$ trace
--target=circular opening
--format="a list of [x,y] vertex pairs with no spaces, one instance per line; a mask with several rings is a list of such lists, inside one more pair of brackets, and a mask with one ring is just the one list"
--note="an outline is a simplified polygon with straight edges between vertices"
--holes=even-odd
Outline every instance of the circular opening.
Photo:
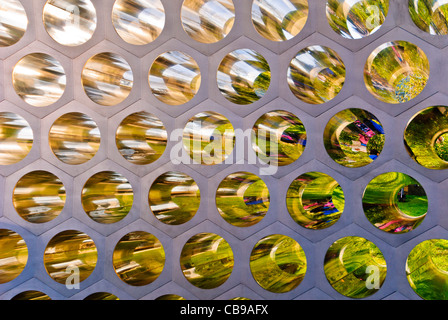
[[271,75],[269,64],[263,56],[254,50],[248,49],[238,49],[226,55],[219,65],[217,76],[217,84],[219,89],[225,98],[231,102],[240,105],[245,105],[253,103],[262,98],[268,90],[270,85]]
[[338,182],[328,175],[320,172],[310,172],[301,175],[292,182],[288,189],[286,197],[286,202],[288,211],[294,221],[303,227],[310,229],[323,229],[331,226],[338,221],[343,212],[345,205],[345,198],[344,193]]
[[342,89],[345,81],[346,72],[344,63],[338,54],[333,50],[327,47],[315,45],[305,48],[299,51],[296,56],[292,59],[287,72],[287,79],[289,87],[294,95],[299,99],[310,104],[321,104],[329,101],[335,98]]
[[252,6],[251,15],[252,13],[252,22],[258,33],[268,40],[277,41],[284,41],[289,40],[299,34],[306,24],[308,16],[308,0],[254,0]]
[[397,172],[389,172],[380,175],[373,179],[366,187],[362,200],[364,212],[367,218],[375,227],[386,232],[393,233],[405,233],[410,231],[419,226],[425,217],[428,209],[428,200],[424,189],[415,179],[405,174]]
[[83,69],[81,78],[82,80],[82,84],[87,95],[92,101],[100,105],[107,106],[114,106],[124,101],[129,95],[133,86],[133,73],[131,67],[124,58],[114,53],[106,52],[95,55],[88,60]]
[[443,0],[434,0],[430,1],[422,0],[409,0],[408,4],[409,8],[409,12],[412,19],[416,26],[422,30],[432,35],[448,35],[448,3]]
[[13,86],[17,94],[27,103],[35,107],[46,107],[58,101],[64,93],[66,86],[66,75],[61,63],[49,55],[44,53],[32,53],[22,58],[14,67],[12,74]]
[[331,245],[326,254],[324,260],[324,271],[327,279],[332,287],[341,294],[348,297],[361,299],[372,295],[378,291],[384,283],[387,272],[387,268],[385,259],[382,253],[375,244],[363,238],[350,236],[338,240]]
[[221,216],[230,224],[239,227],[248,227],[253,225],[262,220],[268,211],[270,203],[269,189],[261,178],[249,172],[237,172],[226,177],[219,185],[216,194],[216,206]]
[[11,230],[5,229],[0,229],[0,284],[2,284],[11,281],[20,275],[24,269],[27,263],[28,259],[28,249],[26,244],[23,238],[17,233]]
[[56,218],[62,211],[65,205],[66,197],[66,191],[64,186],[60,179],[52,173],[45,171],[33,171],[21,177],[14,188],[12,200],[17,213],[25,220],[32,223],[43,223],[48,222]]
[[110,301],[120,300],[115,295],[105,292],[98,292],[89,295],[82,300],[112,300]]
[[220,236],[212,233],[200,233],[190,238],[183,247],[180,258],[180,265],[185,278],[193,285],[202,289],[212,289],[220,286],[227,281],[232,272],[234,264],[234,259],[233,252],[228,242]]
[[43,9],[43,20],[45,28],[49,35],[57,42],[65,46],[77,46],[85,43],[90,40],[97,26],[97,20],[95,7],[90,0],[48,0]]
[[126,117],[119,125],[116,132],[116,144],[119,152],[126,160],[134,164],[141,165],[149,164],[159,159],[165,151],[167,143],[167,132],[162,121],[160,120],[154,115],[143,111],[134,113]]
[[28,24],[28,20],[26,12],[23,7],[20,1],[14,0],[3,0],[0,6],[0,47],[7,47],[15,44],[22,38],[26,31]]
[[19,300],[36,301],[51,300],[51,298],[49,296],[42,292],[34,290],[29,290],[20,293],[14,296],[11,300]]
[[87,215],[95,221],[104,224],[109,224],[117,222],[123,219],[130,211],[133,205],[133,190],[131,185],[125,177],[118,173],[110,171],[103,171],[93,175],[85,184],[82,191],[81,199],[83,208]]
[[431,239],[422,242],[413,248],[408,257],[406,263],[406,273],[408,281],[411,287],[422,299],[429,300],[447,300],[448,284],[448,240],[444,239]]
[[163,295],[155,299],[156,301],[161,300],[187,300],[181,296],[173,294],[165,294],[167,295]]
[[157,57],[150,68],[148,80],[152,92],[157,99],[169,105],[180,105],[189,102],[197,93],[201,85],[201,74],[199,66],[193,58],[187,54],[179,51],[168,51]]
[[159,176],[153,183],[150,189],[148,198],[150,207],[151,210],[158,220],[169,225],[179,225],[187,222],[195,215],[200,205],[200,189],[194,180],[189,176],[180,172],[169,171]]
[[82,164],[94,157],[100,146],[101,137],[99,128],[94,120],[89,116],[85,114],[76,112],[72,112],[59,117],[53,124],[49,132],[49,144],[53,152],[58,159],[66,164],[75,165]]
[[326,7],[326,13],[328,21],[334,31],[345,38],[352,39],[360,39],[368,36],[376,32],[384,22],[388,13],[389,7],[389,0],[328,0]]
[[301,120],[291,113],[286,111],[278,110],[266,113],[257,120],[252,130],[252,148],[260,159],[264,162],[279,166],[283,166],[288,165],[296,161],[303,154],[307,140],[307,136],[305,128]]
[[448,107],[444,106],[434,106],[423,110],[416,114],[407,125],[404,135],[404,143],[408,152],[412,159],[422,166],[430,169],[441,170],[448,168]]
[[235,12],[234,5],[232,0],[184,0],[181,11],[181,19],[183,27],[187,34],[193,39],[202,43],[215,43],[223,39],[232,29],[235,19]]
[[383,149],[385,141],[385,133],[382,125],[374,115],[365,110],[352,108],[341,111],[331,118],[326,126],[324,133],[324,144],[327,152],[332,159],[337,163],[346,167],[363,167],[373,162],[379,155]]
[[33,131],[28,122],[23,118],[15,113],[7,112],[0,112],[0,165],[7,165],[14,164],[24,159],[29,153],[33,145],[34,136]]
[[429,78],[430,67],[429,62],[424,52],[418,47],[410,42],[402,41],[392,41],[384,44],[375,49],[370,55],[367,60],[364,71],[364,80],[367,88],[370,93],[379,100],[387,103],[396,104],[407,102],[418,96],[425,87]]
[[206,165],[213,165],[221,163],[229,157],[233,151],[235,144],[235,132],[233,126],[227,118],[216,112],[209,111],[207,112],[202,112],[189,119],[183,131],[183,146],[189,155],[195,162]]
[[120,239],[115,248],[113,254],[113,266],[116,273],[119,278],[126,283],[133,286],[143,286],[151,283],[157,279],[163,271],[165,262],[165,251],[160,241],[152,234],[142,231],[135,231],[127,234]]
[[112,15],[112,21],[115,29],[119,36],[127,43],[135,45],[145,45],[154,41],[161,33],[165,25],[165,13],[163,5],[160,0],[117,0],[113,6]]
[[66,230],[55,235],[49,242],[45,250],[43,259],[45,268],[50,277],[57,282],[66,285],[74,277],[81,282],[88,278],[95,268],[98,258],[96,245],[92,239],[86,234],[80,231],[74,230]]
[[305,253],[301,246],[293,239],[287,236],[276,234],[265,237],[256,243],[251,253],[250,260],[250,266],[251,272],[255,280],[264,289],[276,293],[283,293],[288,292],[296,288],[304,279],[307,268],[307,263]]

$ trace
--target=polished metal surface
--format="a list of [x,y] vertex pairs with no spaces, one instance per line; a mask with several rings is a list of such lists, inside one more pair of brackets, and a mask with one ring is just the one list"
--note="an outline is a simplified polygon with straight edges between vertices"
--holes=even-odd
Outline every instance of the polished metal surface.
[[126,60],[117,54],[109,52],[103,52],[92,57],[88,60],[83,69],[81,77],[84,89],[88,97],[97,104],[105,106],[114,106],[124,101],[128,96],[132,90],[134,78],[132,69]]
[[232,0],[185,0],[183,3],[181,13],[181,19],[183,27],[187,34],[193,39],[202,43],[215,43],[226,37],[233,27],[235,19],[235,8]]
[[26,31],[28,26],[28,19],[27,14],[20,1],[18,0],[3,0],[0,4],[0,47],[7,47],[15,44],[22,38]]
[[30,153],[34,140],[34,133],[28,122],[22,117],[17,114],[10,112],[0,112],[0,165],[9,165],[14,164],[24,159]]
[[43,107],[48,106],[58,101],[64,93],[66,86],[66,76],[65,71],[61,63],[51,56],[44,53],[31,53],[22,58],[14,67],[12,75],[13,86],[17,94],[27,103],[35,107]]
[[173,294],[165,294],[167,295],[163,295],[155,299],[155,300],[159,301],[157,300],[187,300],[181,296]]
[[126,283],[133,286],[143,286],[151,283],[157,279],[163,271],[165,263],[165,251],[160,241],[153,235],[149,233],[141,231],[136,231],[127,234],[120,239],[115,248],[113,254],[113,266],[116,273],[119,278]]
[[116,0],[112,12],[112,22],[116,31],[121,38],[128,43],[134,45],[145,45],[154,41],[161,33],[165,25],[165,11],[162,2],[159,0]]
[[38,301],[51,300],[51,298],[46,294],[42,292],[35,290],[27,290],[29,291],[25,291],[14,296],[11,300],[19,300],[34,301]]
[[84,300],[99,300],[112,301],[119,300],[116,296],[107,292],[99,292],[91,294],[83,299]]
[[412,19],[415,24],[422,30],[432,35],[448,35],[448,3],[444,0],[409,0],[408,4],[409,8],[409,12]]
[[125,177],[118,173],[111,171],[103,171],[95,174],[87,180],[83,188],[81,198],[83,208],[89,217],[98,223],[109,224],[117,222],[123,219],[130,211],[133,205],[134,194],[131,184]]
[[17,232],[7,229],[0,229],[0,284],[6,283],[18,277],[22,272],[27,264],[28,258],[28,249],[27,245],[24,240]]
[[276,41],[284,41],[292,39],[299,34],[306,24],[308,17],[308,0],[254,0],[252,6],[252,21],[255,28],[262,36],[269,40]]

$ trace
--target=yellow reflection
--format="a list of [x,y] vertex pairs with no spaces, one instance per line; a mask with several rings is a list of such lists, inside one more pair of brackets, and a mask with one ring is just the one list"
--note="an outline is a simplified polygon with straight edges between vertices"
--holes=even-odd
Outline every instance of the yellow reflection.
[[167,295],[163,295],[155,299],[156,300],[187,300],[181,296],[173,294],[165,294]]
[[111,301],[120,300],[115,295],[105,292],[98,292],[89,295],[82,300],[104,300]]
[[0,165],[8,165],[16,163],[20,161],[26,157],[32,148],[34,137],[32,129],[27,121],[17,114],[9,112],[0,112]]
[[38,301],[51,300],[51,298],[49,296],[42,292],[34,290],[29,290],[18,294],[11,299],[12,300],[21,300],[34,301]]
[[26,31],[28,24],[28,20],[27,15],[20,1],[16,0],[2,0],[0,4],[0,47],[5,47],[10,46],[18,42],[22,38]]
[[23,238],[17,233],[11,230],[5,229],[0,229],[0,284],[2,284],[11,281],[17,277],[24,269],[27,263],[28,259],[28,249],[26,244]]

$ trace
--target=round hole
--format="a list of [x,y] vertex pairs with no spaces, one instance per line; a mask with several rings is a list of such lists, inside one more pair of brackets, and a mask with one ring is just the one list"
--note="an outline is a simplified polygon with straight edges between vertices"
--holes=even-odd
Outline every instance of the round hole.
[[183,27],[187,34],[193,39],[202,43],[215,43],[223,39],[231,30],[234,24],[235,18],[235,12],[234,5],[232,0],[184,0],[181,11],[181,19]]
[[35,290],[29,290],[20,293],[14,296],[11,300],[17,300],[36,301],[51,300],[51,298],[46,294],[42,292]]
[[116,296],[107,292],[98,292],[89,295],[82,300],[103,300],[112,301],[119,300]]
[[327,152],[332,159],[337,163],[343,166],[352,168],[365,166],[375,161],[383,149],[385,141],[385,136],[383,126],[375,116],[366,110],[353,108],[341,111],[331,118],[325,128],[324,135],[324,144]]
[[216,288],[225,283],[230,276],[232,272],[234,264],[234,259],[233,252],[228,242],[220,236],[212,233],[199,233],[190,238],[183,247],[180,258],[180,264],[184,277],[193,285],[202,289],[211,289]]
[[287,192],[286,199],[287,208],[289,213],[295,222],[305,228],[312,229],[322,229],[330,227],[338,221],[343,212],[345,205],[345,198],[344,193],[338,182],[329,175],[319,172],[310,172],[301,175],[294,180],[289,187]]
[[240,105],[245,105],[253,103],[262,98],[268,90],[270,85],[271,75],[269,64],[263,56],[254,50],[248,49],[238,49],[226,55],[219,65],[217,76],[217,84],[219,89],[225,98],[231,102]]
[[249,172],[237,172],[226,177],[220,184],[216,192],[216,204],[218,211],[225,221],[232,225],[239,227],[248,227],[254,225],[263,219],[269,209],[270,201],[269,189],[261,178]]
[[3,0],[0,6],[0,47],[7,47],[15,44],[22,38],[25,33],[27,29],[28,24],[28,20],[26,12],[23,7],[20,1],[16,0]]
[[0,112],[0,165],[9,165],[17,163],[24,159],[29,153],[33,145],[34,136],[33,131],[28,122],[23,118],[15,113],[7,112]]
[[379,100],[387,103],[396,104],[407,102],[418,96],[425,87],[429,78],[430,67],[429,62],[424,52],[418,47],[410,42],[402,41],[392,41],[384,44],[375,49],[370,55],[367,60],[364,71],[364,79],[367,89],[373,96]]
[[415,179],[405,174],[397,172],[388,172],[380,175],[373,179],[366,187],[362,200],[364,212],[367,218],[374,226],[383,231],[396,234],[409,232],[419,226],[425,217],[428,209],[428,200],[424,189]]
[[133,73],[131,67],[125,59],[115,53],[105,52],[96,55],[89,59],[85,65],[82,72],[82,84],[87,95],[92,101],[100,105],[107,106],[114,106],[124,101],[129,95],[133,86]]
[[426,32],[432,35],[448,35],[448,21],[446,13],[448,8],[448,3],[443,0],[434,0],[430,1],[418,0],[409,0],[408,4],[410,16],[417,27]]
[[284,293],[295,289],[304,279],[307,268],[307,263],[305,253],[301,246],[293,239],[284,235],[275,234],[265,237],[257,242],[251,253],[250,260],[250,266],[251,272],[255,280],[263,289],[276,293]]
[[178,300],[187,300],[181,296],[173,294],[165,294],[167,295],[163,295],[155,299],[156,301],[161,300],[171,300],[169,301]]
[[2,284],[13,280],[19,276],[22,272],[27,264],[28,258],[28,249],[26,244],[23,238],[17,233],[11,230],[5,229],[0,229],[0,284]]
[[44,53],[32,53],[22,58],[14,67],[12,75],[13,85],[15,91],[25,102],[35,107],[46,107],[58,101],[62,96],[66,87],[66,76],[65,71],[60,62],[49,55]]
[[287,80],[289,87],[294,95],[299,99],[310,104],[321,104],[329,101],[335,98],[342,89],[345,81],[346,72],[344,63],[338,54],[333,50],[327,47],[315,45],[300,50],[291,61],[287,73]]
[[131,185],[125,177],[118,173],[111,171],[103,171],[95,174],[86,182],[82,190],[81,201],[84,210],[90,218],[99,223],[108,224],[115,223],[122,220],[130,211],[133,205],[133,190]]
[[143,286],[151,283],[157,279],[163,271],[165,263],[165,251],[160,241],[152,234],[142,231],[135,231],[127,234],[120,239],[115,248],[113,254],[113,267],[118,277],[124,282],[133,286]]

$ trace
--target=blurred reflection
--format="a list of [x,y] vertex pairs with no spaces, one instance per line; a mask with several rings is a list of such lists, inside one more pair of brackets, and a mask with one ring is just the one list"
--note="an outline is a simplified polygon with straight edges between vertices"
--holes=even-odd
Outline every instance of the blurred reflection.
[[164,152],[167,144],[167,132],[162,122],[155,115],[142,111],[127,116],[120,124],[116,132],[116,145],[121,155],[127,160],[134,164],[143,165],[149,164],[160,158]]
[[301,175],[294,180],[289,187],[287,193],[286,200],[288,211],[294,221],[303,227],[310,229],[323,229],[331,226],[338,221],[344,209],[345,203],[344,193],[338,182],[328,175],[320,172],[310,172]]
[[288,292],[296,288],[304,279],[307,268],[307,263],[304,251],[298,243],[290,237],[278,234],[274,234],[266,237],[257,242],[251,253],[250,260],[250,266],[251,272],[255,280],[263,289],[276,293],[283,293]]
[[64,92],[66,87],[66,77],[64,69],[59,61],[47,54],[43,53],[32,53],[22,58],[14,67],[12,76],[13,86],[17,94],[27,103],[36,107],[43,107],[51,105],[60,99]]
[[283,41],[291,39],[300,33],[306,23],[308,16],[308,0],[254,0],[252,6],[252,21],[256,29],[261,35],[269,40],[276,41]]
[[33,290],[29,290],[18,294],[11,299],[12,300],[19,300],[36,301],[51,300],[51,298],[47,295],[46,294],[39,291]]
[[34,135],[32,129],[27,121],[17,114],[9,112],[0,112],[0,165],[8,165],[16,163],[20,161],[26,157],[30,151],[33,145]]
[[88,278],[95,268],[97,261],[97,249],[93,240],[85,233],[75,230],[66,230],[55,235],[49,242],[45,250],[43,259],[46,271],[52,279],[61,284],[66,284],[68,278],[74,274],[79,275],[79,281],[81,282]]
[[171,105],[180,105],[186,103],[192,99],[199,90],[201,83],[201,73],[199,67],[196,62],[191,56],[179,51],[170,51],[162,54],[156,58],[151,67],[149,73],[148,81],[153,94],[162,102]]
[[181,14],[181,18],[184,30],[192,39],[204,43],[214,43],[223,39],[232,29],[235,19],[235,10],[232,0],[185,0],[182,6]]
[[22,38],[26,31],[28,24],[28,20],[27,15],[20,1],[16,0],[2,0],[0,4],[0,47],[5,47],[10,46],[18,42]]
[[422,30],[432,35],[448,35],[448,2],[445,0],[409,0],[408,4],[409,8],[409,12],[412,19],[417,26]]
[[225,56],[218,69],[217,78],[217,82],[219,89],[226,99],[236,104],[245,105],[253,103],[257,101],[263,97],[267,91],[270,85],[271,75],[269,64],[262,55],[255,51],[250,49],[238,49]]
[[161,243],[155,236],[149,233],[141,231],[135,231],[127,234],[118,241],[113,253],[113,265],[116,273],[121,280],[130,285],[137,286],[143,286],[153,282],[159,277],[163,270],[165,262],[165,252]]
[[153,183],[150,189],[148,198],[151,211],[152,211],[156,218],[166,224],[173,225],[177,225],[182,224],[190,220],[196,213],[200,204],[200,191],[198,186],[194,180],[189,176],[180,172],[169,171],[159,176]]
[[49,133],[49,143],[52,150],[56,157],[63,162],[72,165],[76,165],[84,163],[94,157],[100,146],[101,137],[99,129],[94,120],[89,116],[85,114],[76,112],[71,112],[59,117],[53,124]]
[[90,0],[48,0],[45,5],[43,11],[43,20],[45,28],[49,35],[57,42],[66,46],[77,46],[89,41],[95,31],[97,24],[96,9]]
[[209,165],[219,164],[226,160],[233,151],[235,143],[235,132],[233,126],[225,116],[215,112],[210,111],[206,112],[202,112],[196,115],[189,120],[186,125],[183,132],[183,144],[190,157],[198,163]]
[[90,218],[97,222],[107,224],[118,222],[124,218],[130,211],[133,205],[133,190],[131,185],[125,177],[118,173],[111,171],[103,171],[95,174],[87,181],[82,190],[82,197],[81,199],[83,208]]
[[404,103],[416,97],[425,87],[429,77],[430,67],[429,62],[425,54],[420,48],[413,44],[405,41],[395,41],[386,43],[380,46],[372,52],[367,61],[364,71],[364,79],[366,86],[370,93],[378,99],[384,102],[393,104]]
[[143,45],[153,42],[161,33],[165,24],[165,13],[163,5],[160,0],[116,0],[112,12],[112,21],[116,31],[123,40],[130,44],[137,45]]
[[288,69],[287,75],[287,79],[290,89],[297,98],[309,104],[321,104],[331,100],[336,97],[344,85],[346,72],[344,63],[338,54],[333,50],[327,47],[315,45],[301,50],[297,54],[292,60]]
[[163,295],[155,299],[156,300],[187,300],[181,296],[173,294],[165,294],[167,295]]
[[368,36],[376,32],[384,22],[388,13],[389,5],[389,0],[327,0],[326,13],[328,21],[333,30],[345,38],[352,39],[360,39]]
[[120,56],[114,53],[106,52],[95,55],[88,60],[82,72],[82,83],[85,91],[89,98],[96,103],[105,106],[112,106],[120,103],[126,99],[130,93],[132,89],[134,79],[132,70],[129,64]]
[[11,230],[5,229],[0,229],[0,284],[2,284],[11,281],[20,275],[20,274],[24,269],[27,263],[28,259],[28,249],[26,244],[23,238],[17,233]]
[[52,220],[60,214],[65,205],[66,195],[66,191],[64,186],[60,179],[50,172],[40,171],[33,171],[24,175],[17,183],[13,192],[13,204],[18,214],[25,220],[32,223],[44,223]]
[[346,167],[361,167],[367,165],[376,160],[383,148],[385,140],[384,130],[378,119],[372,114],[365,110],[351,108],[339,112],[329,120],[324,132],[324,143],[326,150],[332,159],[337,163]]
[[238,227],[248,227],[253,225],[262,220],[268,211],[270,202],[269,190],[264,181],[254,174],[247,172],[237,172],[226,177],[220,184],[216,192],[216,206],[221,216],[229,223]]
[[265,114],[257,120],[252,130],[252,147],[262,161],[275,165],[282,166],[289,165],[298,159],[302,154],[305,148],[307,140],[307,136],[305,128],[300,119],[290,112],[280,110],[276,110]]
[[[386,277],[387,269],[385,258],[377,246],[373,243],[361,237],[346,237],[340,239],[333,243],[326,253],[324,263],[324,269],[327,279],[333,288],[341,294],[351,298],[364,298],[372,295],[378,291],[384,282]],[[378,278],[373,280],[371,276],[375,271]]]
[[233,252],[228,242],[220,236],[212,233],[199,233],[190,238],[183,247],[180,258],[180,263],[182,271],[186,279],[193,285],[202,289],[211,289],[216,288],[225,283],[232,273],[234,262]]
[[116,296],[107,292],[98,292],[89,295],[82,300],[103,300],[112,301],[119,300]]

